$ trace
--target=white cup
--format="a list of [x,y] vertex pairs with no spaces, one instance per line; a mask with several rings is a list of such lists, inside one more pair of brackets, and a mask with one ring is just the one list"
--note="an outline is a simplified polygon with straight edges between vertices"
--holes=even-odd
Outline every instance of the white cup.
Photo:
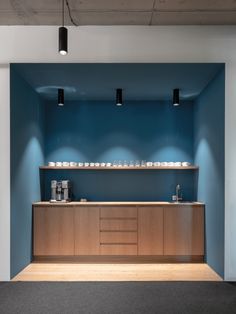
[[182,166],[189,166],[192,165],[188,162],[182,162]]
[[168,166],[174,166],[174,162],[168,162]]
[[85,167],[89,167],[90,164],[87,162],[85,162],[84,165]]
[[84,163],[82,162],[78,162],[78,166],[81,167],[85,166],[84,165]]
[[107,166],[106,165],[106,163],[102,162],[101,165],[103,167]]
[[153,166],[153,162],[148,162],[145,164],[149,167]]
[[48,162],[48,166],[53,167],[57,164],[54,162]]
[[68,164],[72,167],[76,167],[77,165],[77,163],[75,162],[71,162]]
[[181,162],[174,162],[174,166],[179,167],[182,165]]
[[69,162],[64,161],[63,163],[62,161],[62,166],[64,167],[68,167],[70,165]]
[[107,163],[106,164],[107,167],[111,167],[113,165],[109,162]]
[[91,167],[94,167],[95,165],[96,164],[92,162],[88,165]]
[[166,162],[161,162],[161,166],[168,166],[168,163]]
[[56,166],[59,167],[63,166],[62,165],[62,162],[56,162]]
[[96,162],[95,165],[97,167],[101,166],[100,165],[100,163]]

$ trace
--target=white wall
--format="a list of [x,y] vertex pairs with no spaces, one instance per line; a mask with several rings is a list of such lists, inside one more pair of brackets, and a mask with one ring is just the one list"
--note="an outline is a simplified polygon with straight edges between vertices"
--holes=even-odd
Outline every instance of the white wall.
[[[23,26],[7,27],[0,27],[0,40],[2,44],[0,52],[0,64],[7,64],[11,62],[226,62],[226,149],[225,153],[226,169],[226,177],[225,196],[226,200],[225,235],[225,279],[236,280],[236,236],[236,215],[234,193],[236,186],[236,147],[234,140],[236,133],[236,33],[236,27],[206,26],[179,26],[159,27],[125,26],[103,27],[90,26],[77,28],[72,26],[69,31],[69,53],[65,58],[57,54],[57,27],[37,27]],[[4,200],[1,200],[1,214],[0,227],[8,228],[4,235],[5,239],[1,238],[0,243],[0,252],[8,255],[5,259],[0,258],[0,267],[2,271],[7,268],[9,259],[9,183],[1,191],[1,195],[4,195]],[[1,158],[0,162],[6,162],[7,166],[0,178],[9,182],[9,115],[8,108],[3,107],[6,102],[0,102],[0,113],[4,112],[4,118],[1,113],[1,119],[4,124],[0,136]],[[0,68],[0,77],[3,82],[1,86],[1,96],[9,104],[9,95],[8,76],[5,68]]]
[[0,194],[1,192],[0,201],[0,280],[9,280],[10,276],[10,139],[10,118],[9,95],[9,66],[6,64],[0,64],[0,93],[1,97],[0,108]]

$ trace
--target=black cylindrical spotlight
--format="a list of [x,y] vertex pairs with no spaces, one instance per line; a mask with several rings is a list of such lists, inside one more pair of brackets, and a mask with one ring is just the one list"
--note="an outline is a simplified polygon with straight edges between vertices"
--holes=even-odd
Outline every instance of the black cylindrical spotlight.
[[174,89],[173,92],[173,105],[175,106],[179,106],[180,102],[179,101],[179,89]]
[[64,106],[64,89],[58,89],[58,106]]
[[63,26],[59,28],[59,53],[62,55],[66,55],[68,52],[68,31],[66,27]]
[[123,102],[122,97],[122,89],[118,88],[120,89],[116,89],[116,105],[118,106],[122,106]]

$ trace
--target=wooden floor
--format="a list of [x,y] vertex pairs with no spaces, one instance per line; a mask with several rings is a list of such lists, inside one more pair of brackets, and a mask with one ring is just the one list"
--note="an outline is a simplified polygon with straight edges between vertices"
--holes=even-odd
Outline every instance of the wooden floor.
[[221,281],[222,279],[206,264],[73,264],[39,263],[33,263],[28,266],[14,278],[13,281]]

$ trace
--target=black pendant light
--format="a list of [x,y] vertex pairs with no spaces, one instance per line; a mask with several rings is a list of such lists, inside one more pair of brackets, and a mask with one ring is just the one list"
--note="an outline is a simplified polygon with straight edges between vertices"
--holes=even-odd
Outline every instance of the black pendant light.
[[64,106],[64,89],[58,89],[58,106]]
[[66,27],[64,27],[64,0],[62,0],[62,25],[59,29],[59,53],[62,55],[66,55],[68,52],[68,31]]
[[173,105],[175,106],[179,106],[180,103],[179,98],[179,89],[174,89],[173,92]]
[[116,105],[118,106],[122,106],[123,102],[122,95],[122,89],[118,88],[120,89],[116,89]]

